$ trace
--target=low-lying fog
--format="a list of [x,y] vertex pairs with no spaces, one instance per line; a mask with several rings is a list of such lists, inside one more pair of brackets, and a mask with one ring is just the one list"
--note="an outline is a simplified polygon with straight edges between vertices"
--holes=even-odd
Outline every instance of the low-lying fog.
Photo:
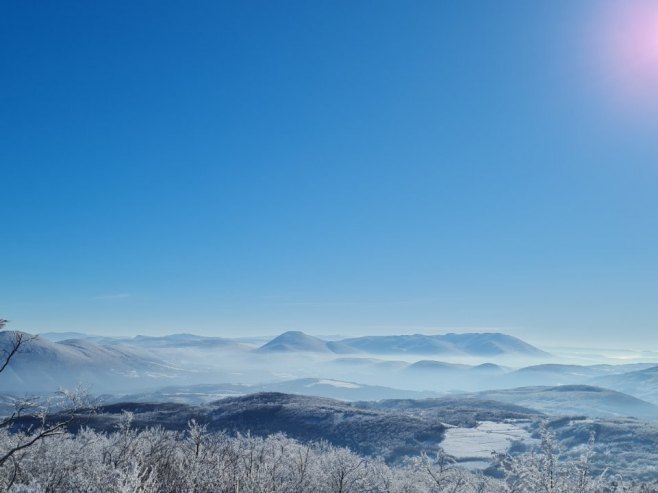
[[[578,348],[539,348],[513,337],[494,333],[388,336],[325,340],[299,332],[287,332],[269,340],[212,338],[184,334],[156,337],[115,338],[69,334],[45,334],[27,344],[0,379],[0,390],[13,393],[46,392],[82,384],[95,394],[131,395],[135,399],[182,400],[189,402],[211,400],[222,396],[261,391],[300,393],[350,400],[430,397],[462,392],[476,392],[532,386],[588,385],[624,392],[652,403],[658,403],[658,354],[628,351],[601,351]],[[11,342],[11,332],[3,332],[0,346]],[[641,413],[650,414],[654,411],[642,408]]]

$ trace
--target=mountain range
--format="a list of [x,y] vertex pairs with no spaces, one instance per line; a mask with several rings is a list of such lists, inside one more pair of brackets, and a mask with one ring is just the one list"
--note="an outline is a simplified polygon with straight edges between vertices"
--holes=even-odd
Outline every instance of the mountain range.
[[337,341],[326,341],[299,331],[287,331],[260,347],[258,351],[273,352],[294,352],[298,351],[332,353],[341,354],[358,352],[381,355],[409,355],[407,354],[446,356],[473,356],[486,357],[506,355],[540,357],[547,358],[549,354],[515,337],[499,333],[475,333],[432,335],[416,334],[412,335],[372,336],[342,339]]
[[[609,388],[658,404],[658,372],[652,364],[600,365],[580,365],[548,363],[551,359],[544,351],[514,337],[497,333],[426,335],[373,336],[335,340],[326,340],[297,331],[288,331],[260,345],[239,340],[182,333],[165,336],[103,337],[72,333],[50,333],[29,341],[0,377],[0,391],[45,392],[82,383],[97,393],[115,393],[145,392],[169,385],[229,384],[253,386],[252,391],[278,391],[298,393],[288,382],[307,380],[308,390],[326,388],[322,395],[352,400],[371,397],[349,397],[357,392],[338,387],[334,382],[358,382],[360,393],[381,398],[401,397],[398,391],[438,393],[526,387],[568,385],[589,385]],[[519,369],[498,363],[515,359],[540,363]],[[12,339],[12,332],[0,332],[0,351],[8,349]],[[74,334],[75,339],[61,339]]]
[[[363,353],[381,355],[467,356],[490,357],[507,355],[547,358],[550,354],[515,337],[500,333],[476,333],[424,335],[420,334],[384,336],[372,336],[334,340],[327,340],[298,331],[287,331],[273,338],[255,350],[261,353],[276,353],[299,352],[338,354]],[[184,333],[164,336],[145,336],[139,335],[132,338],[117,338],[90,336],[75,332],[63,333],[43,333],[42,338],[56,343],[71,339],[82,339],[104,344],[124,344],[148,348],[177,347],[240,347],[247,350],[249,345],[234,339],[218,337],[210,337]]]

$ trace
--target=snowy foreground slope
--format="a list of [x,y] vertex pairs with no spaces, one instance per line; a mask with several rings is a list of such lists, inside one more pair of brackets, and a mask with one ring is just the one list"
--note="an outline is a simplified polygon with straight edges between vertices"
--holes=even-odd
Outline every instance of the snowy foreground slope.
[[[551,432],[542,431],[538,453],[515,456],[498,454],[490,475],[470,471],[456,464],[446,455],[412,457],[397,465],[387,464],[379,459],[356,454],[348,449],[320,442],[305,443],[276,434],[263,437],[209,433],[204,426],[192,421],[183,434],[156,428],[136,430],[131,427],[131,415],[125,413],[118,429],[108,435],[86,430],[76,435],[58,435],[42,442],[40,447],[30,447],[9,466],[0,464],[0,484],[11,491],[26,493],[93,492],[114,493],[136,492],[145,493],[234,493],[238,492],[257,493],[443,493],[538,493],[609,492],[644,493],[655,492],[658,484],[641,483],[610,474],[591,475],[587,450],[578,461],[559,460],[559,452]],[[0,431],[0,444],[6,443],[7,435]]]
[[[282,433],[303,443],[326,442],[338,447],[347,447],[355,453],[367,457],[379,457],[391,466],[401,466],[414,457],[431,456],[445,451],[465,467],[485,470],[495,474],[487,457],[491,452],[521,454],[529,453],[540,444],[542,425],[555,435],[556,441],[563,449],[562,457],[577,461],[594,435],[589,467],[592,472],[606,472],[648,480],[658,479],[658,472],[655,466],[658,462],[658,424],[629,418],[594,419],[575,416],[548,416],[537,411],[512,404],[473,398],[374,401],[351,403],[322,398],[274,393],[262,393],[239,397],[227,398],[204,405],[128,403],[120,403],[99,407],[91,413],[81,410],[67,426],[70,431],[79,433],[88,428],[109,434],[122,427],[128,411],[133,429],[141,430],[157,427],[183,434],[192,420],[203,425],[206,431],[247,434],[264,437]],[[38,421],[26,418],[15,422],[14,430],[39,426]],[[50,421],[63,420],[62,416],[52,415]]]

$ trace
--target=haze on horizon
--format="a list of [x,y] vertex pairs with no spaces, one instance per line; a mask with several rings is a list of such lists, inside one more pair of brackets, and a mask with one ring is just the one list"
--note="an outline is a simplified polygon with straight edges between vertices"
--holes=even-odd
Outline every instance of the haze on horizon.
[[31,332],[68,331],[125,335],[185,332],[228,337],[277,334],[286,330],[345,335],[487,331],[505,332],[537,344],[656,349],[651,342],[658,318],[658,158],[658,34],[658,12],[649,2],[573,1],[474,1],[444,3],[345,2],[239,3],[200,1],[193,5],[153,2],[98,4],[76,1],[52,3],[6,2],[0,7],[0,52],[2,59],[0,130],[0,225],[0,316],[11,319],[13,328]]

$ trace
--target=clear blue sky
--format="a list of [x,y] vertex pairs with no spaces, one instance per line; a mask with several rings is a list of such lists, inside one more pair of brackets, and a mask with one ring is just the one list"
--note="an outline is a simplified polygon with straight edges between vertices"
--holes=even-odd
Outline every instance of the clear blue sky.
[[604,43],[591,34],[607,2],[560,0],[263,2],[173,1],[53,2],[7,0],[0,6],[0,226],[0,315],[12,320],[12,327],[34,332],[64,330],[119,334],[189,332],[222,335],[270,334],[293,328],[319,334],[355,334],[495,328],[535,341],[616,343],[657,347],[658,283],[658,106],[651,97],[623,105],[600,62]]

